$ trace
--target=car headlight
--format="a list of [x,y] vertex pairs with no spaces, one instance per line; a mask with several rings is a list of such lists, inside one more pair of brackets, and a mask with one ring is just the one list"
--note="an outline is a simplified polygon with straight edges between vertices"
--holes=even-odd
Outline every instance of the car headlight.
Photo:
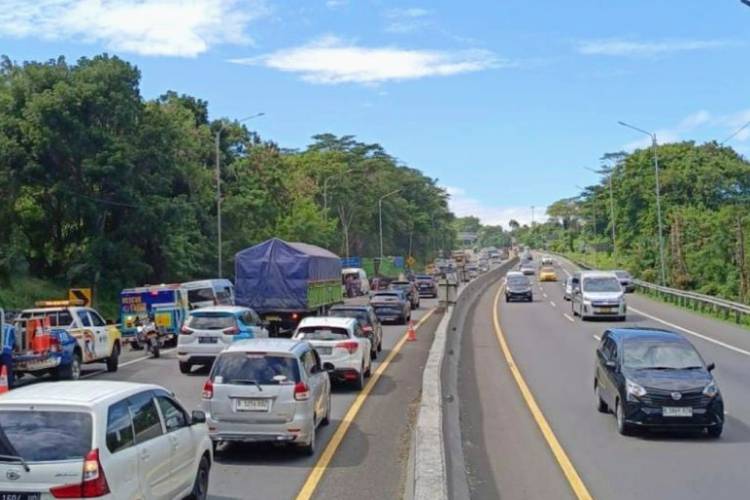
[[714,381],[712,381],[703,389],[702,394],[711,398],[715,397],[719,392],[718,388]]
[[630,380],[626,380],[626,390],[627,394],[637,397],[641,397],[646,396],[647,392],[644,387]]

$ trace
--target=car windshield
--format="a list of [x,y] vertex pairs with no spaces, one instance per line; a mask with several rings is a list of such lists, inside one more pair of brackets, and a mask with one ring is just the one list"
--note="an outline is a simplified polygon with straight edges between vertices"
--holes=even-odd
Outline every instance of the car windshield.
[[583,291],[588,292],[617,292],[621,291],[621,287],[619,281],[614,277],[591,277],[583,280]]
[[412,285],[411,282],[392,282],[390,285],[391,288],[396,289],[402,290],[406,290],[410,289]]
[[220,355],[214,364],[211,374],[211,380],[218,384],[256,384],[268,385],[299,382],[300,378],[297,360],[292,356],[269,355],[265,353],[231,352]]
[[382,299],[386,301],[389,301],[401,299],[402,297],[400,294],[396,293],[377,293],[372,296],[371,300],[376,301],[379,299]]
[[699,355],[690,344],[678,342],[653,342],[633,341],[624,343],[624,350],[623,363],[625,367],[635,369],[683,369],[703,367],[703,362]]
[[203,330],[222,330],[236,326],[236,318],[231,313],[192,313],[186,321],[186,326],[194,329]]
[[212,288],[203,288],[199,289],[193,289],[188,291],[188,300],[190,304],[193,304],[207,302],[214,302],[215,298],[214,296],[214,292]]
[[29,462],[80,460],[92,449],[92,417],[88,412],[48,411],[35,410],[0,410],[0,455],[17,456]]
[[344,340],[349,338],[349,334],[347,329],[334,327],[322,326],[306,326],[298,328],[296,338],[307,340]]
[[528,286],[529,284],[529,279],[524,276],[510,276],[507,278],[507,282],[509,285],[516,286]]
[[365,325],[369,323],[369,315],[366,310],[356,309],[331,309],[328,315],[333,317],[356,318],[361,325]]

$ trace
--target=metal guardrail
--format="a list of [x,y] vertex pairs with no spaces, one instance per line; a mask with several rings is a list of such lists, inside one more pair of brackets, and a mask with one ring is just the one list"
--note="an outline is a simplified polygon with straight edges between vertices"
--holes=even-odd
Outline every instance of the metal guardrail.
[[[657,295],[662,299],[680,306],[702,312],[712,312],[715,314],[723,314],[724,318],[729,320],[732,315],[736,323],[741,323],[743,316],[750,316],[750,305],[719,298],[704,294],[664,286],[648,282],[642,280],[634,279],[633,283],[644,292],[648,294]],[[561,255],[560,256],[569,260],[583,269],[594,269],[585,263],[573,260]]]

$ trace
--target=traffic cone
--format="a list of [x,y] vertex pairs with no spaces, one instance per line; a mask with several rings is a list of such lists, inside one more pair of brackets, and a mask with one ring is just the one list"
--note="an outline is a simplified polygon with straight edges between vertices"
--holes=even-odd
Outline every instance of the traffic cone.
[[7,368],[4,364],[0,372],[0,394],[8,393],[10,389],[8,383],[8,375]]
[[408,325],[407,334],[407,341],[417,341],[416,330],[414,326],[413,320],[410,320]]

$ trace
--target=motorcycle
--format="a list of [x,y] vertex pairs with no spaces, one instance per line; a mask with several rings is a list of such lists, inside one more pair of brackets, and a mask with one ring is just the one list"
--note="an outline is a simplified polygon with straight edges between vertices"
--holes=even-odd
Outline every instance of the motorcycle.
[[153,358],[159,358],[161,345],[162,345],[164,336],[159,329],[152,321],[144,325],[138,325],[136,329],[137,333],[137,340],[134,344],[135,349],[142,345],[151,354]]

